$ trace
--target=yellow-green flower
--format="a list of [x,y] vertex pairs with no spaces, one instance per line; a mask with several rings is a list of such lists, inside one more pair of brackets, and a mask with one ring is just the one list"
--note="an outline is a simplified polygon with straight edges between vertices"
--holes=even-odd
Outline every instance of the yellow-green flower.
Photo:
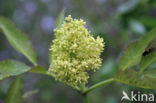
[[66,17],[64,22],[60,28],[58,28],[54,29],[55,38],[52,42],[52,44],[50,50],[52,58],[53,59],[49,69],[49,72],[53,73],[55,76],[56,80],[58,80],[62,82],[75,88],[76,88],[81,84],[86,84],[89,77],[87,71],[91,70],[95,71],[100,68],[102,60],[101,61],[100,55],[103,50],[104,46],[103,39],[99,37],[98,36],[95,40],[88,30],[84,27],[85,23],[82,19],[78,20],[79,19],[72,19],[70,15],[67,17]]

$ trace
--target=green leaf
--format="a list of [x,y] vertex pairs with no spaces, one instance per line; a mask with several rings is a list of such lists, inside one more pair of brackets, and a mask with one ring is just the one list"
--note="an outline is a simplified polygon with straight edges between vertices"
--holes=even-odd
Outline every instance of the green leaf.
[[21,62],[13,60],[3,60],[5,61],[0,61],[0,80],[1,80],[7,77],[12,76],[16,76],[28,71],[31,69],[30,67]]
[[151,79],[155,81],[156,83],[156,68],[149,70],[146,72],[145,73],[146,76]]
[[61,26],[64,21],[65,17],[65,9],[63,9],[60,13],[56,21],[56,28],[60,28]]
[[149,65],[156,61],[156,51],[154,51],[148,54],[148,55],[143,57],[140,65],[140,70],[141,72],[145,70]]
[[154,29],[146,35],[140,38],[140,39],[135,42],[130,44],[123,53],[122,57],[121,57],[119,65],[119,69],[125,70],[126,69],[130,67],[139,63],[141,59],[142,55],[142,54],[151,41],[156,37],[156,28]]
[[8,88],[7,96],[5,100],[5,103],[22,103],[22,90],[23,84],[20,76],[16,77],[16,78],[10,86],[9,90]]
[[40,74],[46,75],[54,77],[54,75],[46,70],[43,66],[36,66],[32,68],[29,72]]
[[8,40],[9,42],[14,48],[15,49],[19,52],[21,53],[26,57],[35,65],[36,65],[36,55],[33,49],[29,39],[28,38],[24,33],[17,29],[15,25],[9,20],[3,17],[0,17],[0,30],[2,30],[2,31]]
[[[156,78],[154,79],[155,78],[150,78],[149,75],[151,75],[151,72],[140,73],[129,69],[128,69],[124,71],[121,70],[117,71],[114,77],[114,80],[118,82],[119,82],[133,86],[142,88],[151,89],[156,89]],[[155,73],[152,75],[156,75],[156,71]]]

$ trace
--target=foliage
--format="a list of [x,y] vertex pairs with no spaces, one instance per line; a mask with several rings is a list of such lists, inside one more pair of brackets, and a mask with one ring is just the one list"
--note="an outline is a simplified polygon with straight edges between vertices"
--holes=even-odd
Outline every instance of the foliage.
[[[156,28],[154,28],[154,29],[133,43],[129,44],[129,46],[125,49],[118,65],[118,69],[115,74],[114,77],[107,80],[102,81],[88,88],[85,86],[83,81],[80,81],[80,85],[82,83],[79,88],[76,88],[76,90],[80,91],[82,94],[84,98],[84,103],[88,102],[87,98],[87,94],[93,90],[97,88],[102,86],[107,85],[115,81],[118,82],[138,87],[142,88],[151,89],[156,89],[156,69],[154,68],[145,71],[150,65],[156,61],[156,50],[154,49],[149,49],[151,43],[156,41]],[[62,57],[63,51],[59,54],[56,55],[56,52],[54,52],[56,48],[52,47],[52,52],[50,52],[50,61],[51,66],[49,66],[54,68],[53,73],[51,73],[44,68],[43,66],[37,66],[36,59],[36,55],[29,40],[25,34],[20,31],[7,19],[3,17],[0,17],[0,28],[3,33],[6,37],[9,42],[15,49],[26,57],[30,61],[34,64],[34,67],[30,67],[21,62],[13,60],[8,60],[0,61],[0,80],[1,80],[7,77],[13,76],[17,76],[17,77],[10,87],[7,94],[6,103],[20,103],[21,101],[21,87],[22,89],[21,77],[18,75],[21,75],[26,72],[31,72],[39,74],[47,75],[53,77],[55,77],[57,74],[63,78],[67,79],[68,81],[69,77],[65,75],[60,75],[61,71],[54,72],[54,71],[58,65],[55,65],[51,62],[55,62],[54,59],[55,59],[59,56]],[[71,56],[81,56],[85,57],[85,55],[90,55],[86,53],[95,54],[95,59],[91,60],[93,61],[96,60],[97,56],[99,59],[101,48],[99,49],[97,45],[92,45],[96,48],[92,51],[98,49],[98,57],[95,52],[90,51],[84,52],[85,54],[84,55],[78,54],[79,55],[74,54]],[[62,24],[65,16],[64,15],[64,10],[63,10],[60,15],[57,21],[56,28],[60,30],[61,26],[64,25],[68,25],[66,24]],[[95,65],[91,65],[94,66],[89,68],[88,69],[89,65],[84,65],[86,66],[86,70],[93,69],[100,66],[97,64]],[[54,31],[57,32],[56,38],[63,38],[59,35],[62,35],[61,31],[57,31],[58,30]],[[138,65],[140,69],[138,71],[133,69],[132,67]],[[99,46],[103,47],[104,46],[100,44],[101,43],[101,39],[96,39],[99,43]],[[57,50],[57,53],[61,52],[59,51],[62,47]],[[89,38],[84,38],[84,41],[88,39]],[[148,50],[148,51],[145,55],[146,50]],[[67,81],[64,82],[68,85]],[[75,23],[79,22],[75,20]],[[87,77],[83,77],[84,80]],[[81,24],[77,25],[75,26],[79,26]],[[84,31],[88,33],[85,29]],[[82,25],[84,25],[81,21]],[[56,40],[54,40],[57,44]],[[155,45],[151,45],[154,46],[155,49]],[[68,49],[70,48],[65,47]],[[86,36],[89,37],[89,35]],[[94,38],[93,41],[95,41]],[[74,80],[77,81],[77,79]],[[19,96],[19,98],[16,97]],[[54,56],[55,58],[52,57]],[[70,85],[70,80],[69,83]]]
[[21,53],[25,56],[35,65],[36,65],[36,56],[33,49],[31,44],[27,36],[15,27],[15,25],[11,23],[11,21],[3,17],[0,17],[0,29],[1,29],[3,33],[6,37],[10,43],[17,51]]
[[4,61],[0,61],[0,80],[2,80],[7,77],[13,76],[17,76],[21,74],[30,70],[31,68],[23,63],[18,61],[12,60],[2,60]]
[[141,38],[135,42],[130,44],[126,49],[121,58],[119,65],[119,69],[125,70],[126,69],[134,65],[139,63],[145,50],[152,41],[152,40],[156,38],[156,29],[154,29],[146,35]]
[[8,90],[6,100],[5,98],[5,103],[22,103],[22,90],[23,84],[21,78],[21,76],[17,76],[13,82]]
[[156,82],[156,77],[155,79],[154,77],[150,78],[150,75],[156,75],[156,72],[151,73],[149,72],[142,72],[144,73],[137,72],[133,70],[128,69],[124,71],[120,70],[115,74],[114,79],[118,82],[124,83],[130,85],[143,88],[152,89],[156,89],[156,84],[155,86]]

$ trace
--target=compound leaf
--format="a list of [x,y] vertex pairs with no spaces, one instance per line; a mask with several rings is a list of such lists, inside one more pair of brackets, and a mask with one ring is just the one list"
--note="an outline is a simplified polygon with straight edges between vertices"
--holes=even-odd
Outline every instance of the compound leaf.
[[18,61],[12,60],[3,60],[5,61],[0,61],[0,80],[1,80],[7,77],[20,75],[21,74],[30,70],[31,68],[23,63]]
[[125,71],[121,70],[117,71],[114,77],[115,81],[119,82],[133,86],[139,87],[141,88],[152,89],[156,89],[156,76],[153,75],[156,75],[156,68],[154,73],[153,71],[149,72],[150,71],[142,73],[138,72],[128,69],[127,70],[123,70]]
[[144,71],[149,65],[156,61],[156,51],[152,51],[154,52],[149,53],[147,56],[143,57],[141,62],[140,65],[140,71]]
[[22,54],[35,65],[36,65],[36,55],[33,48],[32,47],[32,46],[29,39],[28,38],[24,33],[17,29],[15,25],[9,20],[3,17],[0,17],[0,29],[6,37],[9,42],[13,48]]
[[12,84],[11,83],[9,90],[8,88],[7,97],[5,99],[5,103],[22,103],[22,90],[23,84],[21,78],[21,76],[17,76],[19,77],[16,77]]
[[141,59],[142,55],[146,48],[150,43],[156,36],[156,28],[154,29],[146,35],[142,37],[138,40],[135,42],[130,44],[123,53],[122,57],[121,57],[119,65],[119,69],[125,70],[126,69],[130,67],[139,63]]

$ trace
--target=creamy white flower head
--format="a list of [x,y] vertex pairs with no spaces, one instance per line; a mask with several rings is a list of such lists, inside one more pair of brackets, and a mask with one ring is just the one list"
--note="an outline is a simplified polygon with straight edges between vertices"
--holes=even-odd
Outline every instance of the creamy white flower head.
[[55,75],[55,79],[60,81],[75,88],[76,88],[81,84],[86,84],[88,80],[89,76],[87,72],[87,71],[91,70],[95,71],[100,68],[102,61],[100,57],[100,55],[103,50],[104,46],[103,39],[99,37],[98,36],[95,40],[88,30],[84,27],[85,23],[82,19],[78,20],[79,19],[71,19],[73,18],[69,15],[70,16],[66,17],[64,22],[60,28],[58,28],[54,29],[54,33],[56,38],[52,41],[52,46],[51,44],[50,52],[52,52],[52,59],[53,59],[49,69],[49,72],[53,73]]

